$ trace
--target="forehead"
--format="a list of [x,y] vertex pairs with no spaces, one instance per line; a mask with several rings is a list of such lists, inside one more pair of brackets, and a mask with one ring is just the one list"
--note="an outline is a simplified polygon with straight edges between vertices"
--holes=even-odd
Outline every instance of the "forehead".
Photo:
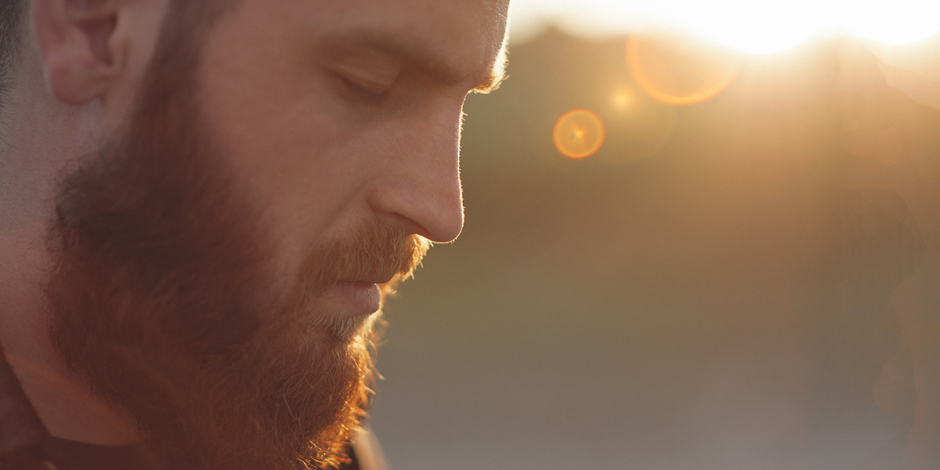
[[403,34],[429,35],[446,45],[452,46],[471,40],[502,43],[509,0],[332,0],[302,1],[312,9],[310,20],[327,30],[363,27],[393,31]]
[[[498,55],[503,43],[506,27],[508,0],[282,0],[278,2],[286,7],[283,11],[290,21],[307,30],[310,37],[325,45],[356,44],[386,46],[391,49],[424,50],[429,57],[442,58],[468,75],[491,65]],[[251,0],[264,2],[270,9],[270,0]]]

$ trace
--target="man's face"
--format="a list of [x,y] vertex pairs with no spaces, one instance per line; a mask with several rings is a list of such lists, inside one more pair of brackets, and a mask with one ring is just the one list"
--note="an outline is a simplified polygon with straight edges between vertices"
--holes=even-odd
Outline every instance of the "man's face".
[[[292,277],[312,242],[344,237],[364,220],[377,217],[403,225],[403,229],[440,243],[452,240],[460,233],[463,217],[458,165],[458,151],[462,106],[466,92],[488,78],[503,39],[506,4],[492,0],[392,0],[315,1],[301,0],[270,2],[249,0],[233,15],[219,24],[206,46],[201,75],[204,92],[200,99],[217,141],[239,179],[238,186],[263,206],[265,220],[278,244],[277,271]],[[336,302],[354,304],[353,298],[336,298]]]
[[342,446],[368,398],[370,329],[387,282],[406,275],[420,262],[428,241],[452,241],[462,228],[462,212],[457,160],[462,101],[467,91],[488,81],[504,35],[506,4],[490,0],[407,0],[373,1],[245,0],[206,29],[212,2],[173,2],[151,69],[128,125],[62,184],[51,242],[58,266],[48,286],[56,344],[66,360],[101,395],[130,412],[157,449],[183,457],[198,468],[289,468],[327,461]]

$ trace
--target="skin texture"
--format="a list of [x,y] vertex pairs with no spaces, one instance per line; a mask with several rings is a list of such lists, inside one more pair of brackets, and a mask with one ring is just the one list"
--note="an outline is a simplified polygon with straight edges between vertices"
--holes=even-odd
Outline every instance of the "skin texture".
[[[359,1],[245,0],[191,40],[199,46],[198,58],[179,70],[150,68],[155,51],[175,57],[159,33],[171,4],[158,0],[34,0],[29,35],[4,119],[0,209],[0,306],[0,340],[32,402],[52,435],[97,444],[120,444],[155,437],[173,427],[138,412],[119,380],[133,363],[179,384],[199,384],[198,364],[208,364],[230,388],[222,392],[235,407],[242,399],[239,376],[271,368],[272,349],[302,368],[301,356],[338,368],[321,376],[349,377],[336,383],[343,396],[359,397],[370,370],[362,354],[370,323],[360,314],[374,287],[410,270],[423,252],[421,239],[447,243],[459,235],[463,219],[458,164],[461,106],[467,91],[490,84],[505,32],[505,4],[486,0],[458,0],[443,6],[432,0]],[[300,440],[272,450],[307,454],[281,455],[282,461],[328,459],[318,441],[298,451],[328,424],[301,431],[290,421]],[[205,309],[186,310],[186,296],[172,296],[195,286],[227,294],[207,297]],[[188,400],[202,391],[193,388],[172,404],[180,414],[206,404]],[[197,331],[208,324],[226,327],[206,330],[161,352],[178,331]],[[325,422],[358,417],[354,400],[348,409],[330,408]],[[273,392],[304,402],[303,386],[287,384]],[[330,389],[313,385],[306,401],[329,401]],[[99,337],[62,334],[87,324]],[[182,435],[167,450],[185,454]],[[256,406],[261,422],[274,409]],[[208,417],[204,425],[231,428]],[[141,339],[128,332],[144,330],[152,333]],[[343,439],[344,430],[325,439]]]

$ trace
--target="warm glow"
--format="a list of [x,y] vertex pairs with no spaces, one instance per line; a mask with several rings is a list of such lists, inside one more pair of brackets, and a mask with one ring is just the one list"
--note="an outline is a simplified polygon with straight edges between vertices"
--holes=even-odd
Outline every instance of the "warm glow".
[[699,41],[677,38],[652,38],[633,35],[628,39],[626,49],[626,60],[637,84],[652,97],[664,103],[676,105],[687,105],[703,101],[712,97],[724,90],[735,78],[741,66],[740,58],[719,49],[705,45]]
[[549,24],[555,24],[570,33],[582,36],[622,35],[638,31],[669,30],[690,34],[748,53],[774,53],[792,48],[819,34],[844,33],[887,44],[899,44],[919,41],[940,33],[940,1],[927,0],[769,0],[514,0],[510,3],[513,41],[524,41]]
[[634,102],[635,98],[633,91],[628,89],[623,89],[616,92],[613,99],[613,103],[616,108],[626,108],[630,106]]
[[602,146],[605,136],[605,130],[602,120],[593,112],[583,109],[577,109],[568,112],[559,118],[553,130],[553,142],[560,153],[571,158],[582,158],[592,155]]
[[940,30],[940,2],[933,0],[895,0],[891,2],[875,2],[871,5],[864,8],[851,8],[851,1],[843,6],[844,19],[842,25],[842,29],[851,34],[884,44],[891,45],[908,44],[926,39],[937,34]]

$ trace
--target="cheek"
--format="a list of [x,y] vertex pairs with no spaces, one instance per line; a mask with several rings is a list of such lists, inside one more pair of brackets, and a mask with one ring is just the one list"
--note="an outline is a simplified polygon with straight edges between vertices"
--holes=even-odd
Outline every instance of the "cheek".
[[296,270],[295,261],[303,258],[310,248],[310,240],[321,239],[354,199],[362,172],[357,170],[356,142],[350,139],[351,132],[342,119],[336,119],[336,104],[327,93],[329,84],[321,77],[314,76],[315,70],[300,49],[303,42],[285,32],[268,28],[257,31],[237,20],[221,22],[206,46],[200,72],[202,111],[213,141],[238,190],[258,206],[277,247],[276,252],[283,269]]

